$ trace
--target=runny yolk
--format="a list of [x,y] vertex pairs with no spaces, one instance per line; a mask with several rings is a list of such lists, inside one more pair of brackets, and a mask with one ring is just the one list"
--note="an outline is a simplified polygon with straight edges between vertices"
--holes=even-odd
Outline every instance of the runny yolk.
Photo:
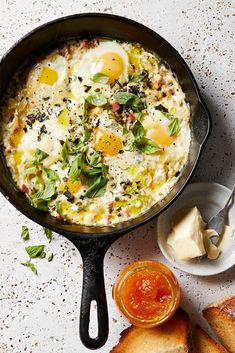
[[174,136],[170,136],[168,131],[166,127],[165,127],[160,124],[158,124],[156,125],[147,131],[146,136],[148,138],[152,140],[155,144],[165,146],[169,146],[174,142],[176,137]]
[[127,278],[123,285],[122,290],[122,294],[123,302],[127,311],[132,315],[136,317],[140,318],[144,320],[149,320],[158,317],[162,317],[168,309],[172,301],[172,290],[169,283],[167,279],[164,275],[159,272],[153,271],[146,269],[142,269],[142,270],[134,273]]
[[54,70],[49,67],[43,67],[41,74],[39,78],[39,83],[47,84],[48,85],[52,86],[58,79],[58,75],[57,71]]
[[66,182],[62,181],[62,182],[59,187],[59,190],[62,192],[66,192],[68,190],[71,194],[75,194],[80,190],[81,186],[81,182],[80,180],[72,182],[70,179]]
[[116,53],[104,53],[100,58],[100,60],[102,64],[101,69],[100,71],[104,74],[110,77],[108,82],[111,83],[117,79],[121,76],[124,70],[124,63],[122,57]]
[[113,133],[106,130],[99,129],[95,131],[94,142],[94,146],[96,150],[103,153],[103,154],[112,156],[117,155],[122,148],[122,141],[120,137],[116,134]]

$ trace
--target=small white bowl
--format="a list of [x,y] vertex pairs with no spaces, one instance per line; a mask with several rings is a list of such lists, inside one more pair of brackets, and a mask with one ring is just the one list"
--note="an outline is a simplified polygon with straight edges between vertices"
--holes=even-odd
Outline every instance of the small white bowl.
[[[205,182],[207,183],[195,183],[189,184],[176,201],[163,213],[159,216],[157,226],[158,244],[163,254],[172,265],[188,273],[201,276],[205,276],[214,275],[225,271],[235,265],[235,235],[233,236],[231,244],[226,250],[221,252],[220,256],[215,260],[210,260],[206,258],[200,259],[195,259],[188,261],[179,260],[175,255],[172,247],[167,244],[167,237],[170,231],[171,231],[172,221],[177,213],[181,210],[197,206],[202,215],[203,219],[207,222],[213,216],[224,206],[231,192],[228,188],[217,183]],[[229,225],[235,229],[235,202],[232,202],[228,212],[228,217],[225,223]]]

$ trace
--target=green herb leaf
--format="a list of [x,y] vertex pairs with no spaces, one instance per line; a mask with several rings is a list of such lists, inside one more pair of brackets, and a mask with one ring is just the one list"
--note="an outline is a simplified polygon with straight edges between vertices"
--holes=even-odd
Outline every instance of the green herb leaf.
[[68,163],[68,140],[66,140],[63,145],[61,152],[62,162],[62,169],[65,169],[67,167]]
[[170,135],[170,136],[177,135],[180,129],[179,123],[179,119],[177,118],[175,118],[169,123],[168,128]]
[[39,209],[43,211],[48,211],[48,201],[49,201],[56,195],[56,191],[55,182],[49,182],[45,188],[44,190],[40,190],[36,192],[36,193],[29,197],[30,204],[34,207]]
[[135,138],[140,138],[144,137],[145,132],[144,129],[144,128],[141,122],[137,120],[135,123],[134,127],[133,128],[132,132]]
[[161,111],[162,114],[168,119],[172,119],[173,117],[169,112]]
[[48,157],[48,154],[45,152],[37,148],[35,154],[35,159],[33,163],[34,165],[38,165],[41,164],[42,161],[47,157]]
[[49,180],[51,181],[55,181],[59,180],[59,176],[58,173],[53,170],[49,168],[44,168],[45,171]]
[[25,241],[29,239],[29,231],[27,226],[23,225],[22,224],[21,238]]
[[62,217],[62,211],[61,206],[59,201],[57,201],[55,205],[55,209],[58,214],[58,215]]
[[43,230],[45,235],[49,241],[50,242],[52,238],[52,231],[50,229],[43,227]]
[[91,80],[96,83],[101,83],[106,84],[109,80],[109,76],[106,75],[100,72],[97,73],[93,76]]
[[55,254],[51,253],[48,258],[48,262],[51,262],[53,260],[54,256],[54,255]]
[[25,263],[21,263],[22,265],[27,267],[31,269],[34,274],[37,275],[37,273],[38,275],[37,270],[34,264],[29,261]]
[[124,135],[128,134],[129,131],[128,130],[126,126],[127,125],[124,125],[122,131],[123,136]]
[[84,99],[83,108],[83,122],[86,122],[87,118],[88,109],[89,105],[86,99]]
[[135,147],[140,151],[146,154],[151,154],[161,150],[161,148],[155,144],[149,139],[145,137],[143,137],[135,139],[134,144]]
[[69,175],[71,179],[72,182],[75,182],[79,177],[81,173],[83,161],[82,162],[82,157],[83,157],[81,153],[76,156],[75,157],[71,164],[70,170],[69,171]]
[[114,96],[114,98],[119,104],[126,105],[131,101],[135,99],[136,97],[138,98],[135,94],[128,92],[117,92]]
[[99,177],[94,184],[89,187],[86,191],[84,195],[84,197],[92,198],[96,197],[100,197],[104,196],[106,190],[106,186],[108,181],[108,179],[104,177]]
[[107,104],[107,99],[100,93],[96,93],[98,94],[90,95],[86,98],[86,101],[90,104],[94,106],[102,106],[106,104]]
[[87,156],[87,161],[90,166],[94,167],[101,166],[101,155],[99,153],[95,153],[90,156]]
[[141,73],[143,74],[136,75],[132,74],[134,75],[130,75],[129,80],[130,78],[130,81],[134,83],[138,83],[142,81],[148,76],[148,72],[145,70]]
[[84,137],[83,141],[84,143],[88,141],[90,139],[91,133],[85,124],[84,126],[83,124],[84,133]]
[[28,254],[30,258],[37,258],[43,256],[44,256],[44,251],[45,245],[37,245],[35,246],[29,246],[25,248],[25,249]]

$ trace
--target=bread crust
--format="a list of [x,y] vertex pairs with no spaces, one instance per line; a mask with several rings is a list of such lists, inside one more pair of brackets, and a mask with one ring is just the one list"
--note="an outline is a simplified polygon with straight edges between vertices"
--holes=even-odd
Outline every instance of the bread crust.
[[196,325],[193,331],[193,341],[195,349],[195,352],[200,353],[228,353],[228,351],[221,345],[209,336],[209,334],[204,331],[199,325]]

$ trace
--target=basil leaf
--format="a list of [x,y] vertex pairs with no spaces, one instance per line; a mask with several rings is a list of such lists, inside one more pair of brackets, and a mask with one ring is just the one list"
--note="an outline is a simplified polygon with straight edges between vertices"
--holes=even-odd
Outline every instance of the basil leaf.
[[37,275],[37,273],[38,275],[37,270],[34,264],[29,261],[25,263],[21,263],[21,265],[25,266],[31,269],[34,274]]
[[90,168],[92,169],[87,169],[83,170],[83,174],[87,176],[97,175],[98,174],[102,174],[102,169],[100,168]]
[[161,150],[161,148],[154,143],[149,139],[145,137],[141,137],[143,138],[137,138],[134,142],[135,147],[140,151],[146,154],[151,154]]
[[129,131],[128,130],[126,126],[127,125],[124,125],[122,131],[123,136],[124,135],[128,134]]
[[75,157],[71,164],[70,170],[69,171],[69,175],[71,179],[72,182],[75,182],[79,177],[81,173],[82,167],[82,155],[81,153]]
[[49,168],[44,168],[45,171],[49,180],[51,181],[55,181],[59,180],[59,176],[58,173],[53,170]]
[[52,238],[52,231],[50,229],[43,227],[43,230],[45,235],[49,241],[50,242]]
[[95,153],[90,156],[87,156],[87,161],[89,165],[95,167],[100,166],[101,160],[101,155],[99,153]]
[[35,159],[33,163],[33,165],[37,165],[41,164],[42,161],[47,157],[48,157],[48,154],[45,152],[37,148],[35,154]]
[[56,189],[55,182],[51,182],[49,183],[48,183],[44,190],[40,190],[33,194],[31,198],[35,200],[39,200],[50,201],[52,197],[56,194]]
[[57,201],[55,205],[55,209],[59,216],[62,217],[62,211],[61,206],[59,201]]
[[86,99],[85,98],[83,105],[83,122],[86,122],[87,118],[88,108],[89,105]]
[[138,98],[135,94],[128,92],[117,92],[114,96],[114,98],[119,104],[126,105],[131,101],[137,97]]
[[97,94],[91,95],[89,95],[86,99],[87,102],[92,105],[97,106],[102,106],[106,104],[107,104],[107,100],[102,94],[98,93]]
[[169,112],[161,111],[162,114],[168,119],[172,119],[173,117]]
[[62,169],[65,169],[67,167],[68,163],[68,140],[66,140],[63,145],[61,152],[62,162]]
[[177,135],[180,129],[179,123],[179,119],[177,118],[175,118],[169,123],[168,128],[170,135],[170,136]]
[[91,133],[87,127],[86,125],[83,126],[84,132],[84,137],[83,141],[84,143],[88,141],[90,139]]
[[55,254],[51,253],[48,258],[48,262],[51,262],[53,260],[54,256],[54,255]]
[[140,138],[144,137],[145,132],[144,129],[144,128],[141,122],[137,120],[135,123],[134,127],[133,128],[132,132],[135,138]]
[[86,191],[84,195],[84,197],[93,198],[97,197],[101,197],[104,196],[106,190],[106,186],[108,181],[108,179],[104,177],[99,177],[94,184],[89,187]]
[[96,83],[101,83],[106,84],[109,80],[109,76],[106,75],[100,72],[97,73],[93,76],[91,80]]
[[27,226],[23,225],[22,227],[21,234],[21,238],[25,241],[29,239],[29,231]]
[[30,258],[37,258],[43,256],[44,256],[45,251],[44,253],[44,251],[45,245],[38,245],[34,246],[29,246],[25,248],[26,251]]
[[130,78],[130,81],[134,83],[138,83],[142,81],[148,76],[148,72],[144,70],[142,73],[143,74],[136,75],[132,74],[134,75],[130,75],[129,80]]

